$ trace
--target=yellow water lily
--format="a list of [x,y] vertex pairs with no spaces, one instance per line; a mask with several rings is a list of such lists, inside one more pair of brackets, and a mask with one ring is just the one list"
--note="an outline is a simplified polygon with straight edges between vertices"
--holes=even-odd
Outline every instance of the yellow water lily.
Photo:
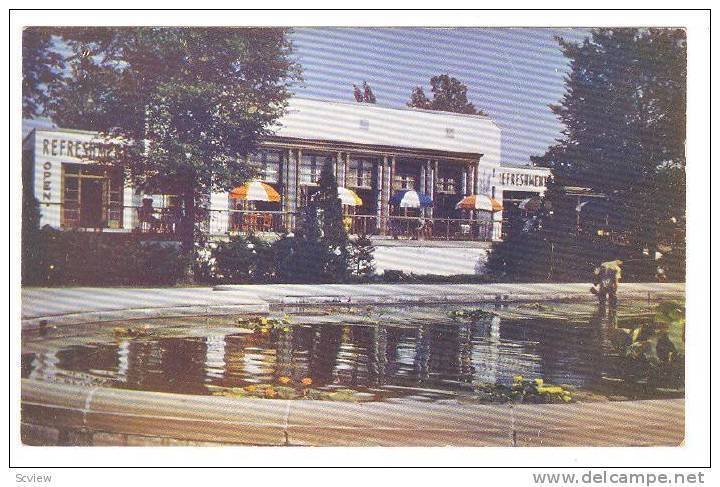
[[305,378],[303,378],[301,382],[302,382],[303,385],[311,385],[313,382],[311,378],[307,377]]
[[523,380],[523,376],[521,375],[515,375],[514,378],[514,382],[522,382]]
[[543,379],[539,378],[538,378],[534,380],[535,385],[540,386],[542,386],[544,383]]
[[288,384],[291,380],[290,378],[285,376],[282,376],[278,379],[280,383],[284,384]]
[[559,386],[541,386],[536,389],[540,393],[557,394],[561,394],[565,392],[563,388]]
[[272,398],[276,397],[278,393],[273,389],[270,387],[264,390],[264,392],[266,397]]

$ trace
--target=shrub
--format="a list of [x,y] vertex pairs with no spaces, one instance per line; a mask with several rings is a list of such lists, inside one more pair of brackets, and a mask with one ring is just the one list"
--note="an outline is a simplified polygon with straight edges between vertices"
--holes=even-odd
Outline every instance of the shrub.
[[351,273],[356,277],[363,277],[367,278],[373,275],[375,271],[373,259],[374,247],[370,239],[365,235],[361,235],[356,239],[351,241],[349,254],[350,254],[349,264]]
[[318,241],[295,237],[286,236],[275,242],[272,246],[271,252],[275,281],[283,283],[321,283],[334,282],[334,276],[328,272],[326,263],[330,261],[329,250],[324,244]]
[[22,264],[29,270],[26,274],[27,279],[22,282],[26,285],[44,285],[48,286],[67,285],[174,285],[184,276],[188,261],[178,246],[173,243],[145,241],[136,236],[98,234],[70,231],[59,231],[47,228],[39,231],[35,234],[35,240],[22,242],[24,246],[32,246],[34,259]]
[[211,252],[214,262],[214,276],[219,282],[233,283],[266,282],[272,277],[273,273],[270,252],[270,244],[250,234],[247,238],[241,236],[232,238],[227,242],[219,242]]

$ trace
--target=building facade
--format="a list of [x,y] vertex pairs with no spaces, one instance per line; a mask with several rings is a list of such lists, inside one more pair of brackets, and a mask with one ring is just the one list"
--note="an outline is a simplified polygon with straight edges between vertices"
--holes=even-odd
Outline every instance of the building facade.
[[[502,236],[503,213],[512,211],[520,200],[544,192],[549,172],[541,168],[505,167],[501,164],[501,132],[489,117],[413,109],[392,109],[364,103],[348,103],[292,98],[286,113],[274,128],[274,135],[263,139],[258,150],[245,161],[255,168],[256,178],[275,189],[281,196],[277,203],[233,200],[227,192],[208,195],[208,229],[210,234],[219,237],[245,231],[275,233],[292,232],[299,212],[309,201],[316,190],[320,170],[328,160],[332,163],[339,185],[354,191],[362,201],[362,205],[346,209],[348,230],[352,233],[401,238],[436,240],[499,240]],[[31,174],[34,194],[40,203],[41,224],[61,229],[78,229],[126,232],[140,229],[139,209],[147,196],[124,184],[122,171],[92,163],[99,158],[109,160],[123,147],[100,140],[93,132],[36,128],[23,141],[23,158]],[[467,195],[486,195],[503,203],[503,210],[494,212],[459,210],[454,206]],[[429,196],[433,203],[431,207],[419,209],[395,208],[391,202],[392,195],[404,190],[414,190]],[[160,223],[165,211],[177,204],[175,195],[150,195]],[[416,230],[418,221],[427,222],[429,230],[419,234]],[[155,230],[171,232],[170,226],[159,225]]]

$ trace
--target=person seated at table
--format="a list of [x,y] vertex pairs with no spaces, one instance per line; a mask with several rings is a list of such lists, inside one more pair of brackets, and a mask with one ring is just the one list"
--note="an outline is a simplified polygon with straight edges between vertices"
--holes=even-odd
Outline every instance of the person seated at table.
[[153,231],[157,230],[159,222],[158,218],[154,216],[155,210],[153,206],[153,199],[150,197],[144,197],[142,201],[142,206],[138,208],[138,217],[141,224],[141,229],[144,231]]
[[417,226],[415,230],[415,238],[419,240],[425,237],[427,232],[428,227],[428,223],[427,220],[422,217],[418,218]]
[[175,200],[171,200],[169,205],[162,214],[161,219],[161,228],[164,232],[171,233],[176,233],[178,225],[182,217],[182,210]]

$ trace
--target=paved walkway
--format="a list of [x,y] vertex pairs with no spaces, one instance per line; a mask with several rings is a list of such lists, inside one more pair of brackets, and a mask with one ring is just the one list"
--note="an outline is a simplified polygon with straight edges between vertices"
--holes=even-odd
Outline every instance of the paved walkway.
[[[588,283],[556,284],[538,283],[534,284],[436,284],[300,285],[226,285],[214,287],[178,288],[22,288],[22,319],[24,328],[37,326],[40,320],[49,319],[56,324],[156,317],[162,315],[168,316],[237,313],[267,313],[271,304],[289,304],[352,303],[356,304],[451,303],[494,301],[498,296],[509,301],[576,299],[592,299]],[[677,297],[684,295],[684,284],[627,283],[619,285],[620,298]]]

